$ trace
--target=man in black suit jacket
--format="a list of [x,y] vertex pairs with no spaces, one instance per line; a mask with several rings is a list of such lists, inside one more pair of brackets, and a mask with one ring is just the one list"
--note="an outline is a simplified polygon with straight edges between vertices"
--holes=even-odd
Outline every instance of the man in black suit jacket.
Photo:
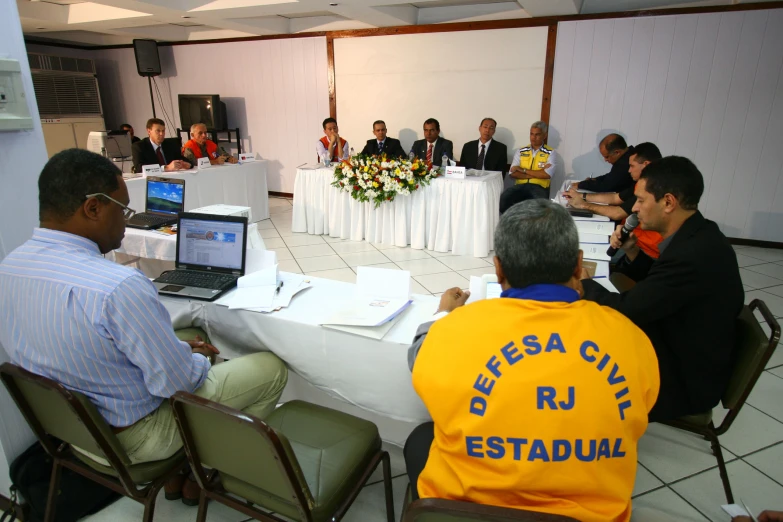
[[361,153],[365,155],[378,155],[385,153],[388,158],[394,158],[406,156],[399,140],[393,138],[387,137],[387,130],[385,122],[381,120],[378,120],[373,123],[373,132],[376,138],[368,140]]
[[[496,121],[492,118],[484,118],[479,126],[480,139],[465,143],[462,149],[460,160],[461,165],[469,169],[505,172],[508,164],[507,149],[506,145],[493,139],[496,128]],[[479,157],[483,158],[481,164],[479,164]]]
[[[657,353],[661,378],[661,387],[657,402],[650,414],[650,421],[670,420],[684,415],[706,413],[718,404],[726,389],[732,369],[735,340],[735,321],[743,306],[744,294],[735,252],[716,224],[704,218],[696,208],[704,188],[702,175],[691,161],[685,158],[672,156],[653,162],[645,168],[635,190],[637,201],[632,210],[638,214],[642,228],[659,232],[664,239],[659,246],[660,256],[653,264],[646,278],[624,293],[611,293],[593,281],[583,278],[584,297],[617,310],[628,317],[648,335]],[[616,246],[620,243],[617,231],[611,243]],[[630,249],[633,236],[622,247]]]
[[138,173],[142,172],[143,165],[162,165],[165,171],[174,171],[192,168],[190,163],[183,160],[180,143],[176,140],[165,141],[165,122],[156,118],[148,119],[146,126],[148,137],[133,144],[132,149],[132,159],[134,171]]
[[432,165],[442,166],[442,156],[445,154],[449,159],[453,159],[453,144],[450,140],[439,138],[440,128],[439,122],[433,118],[429,118],[424,122],[423,131],[425,139],[415,141],[411,149],[415,156],[426,161],[428,151],[432,145],[431,160]]
[[606,193],[621,192],[632,187],[635,183],[629,172],[629,164],[630,158],[634,153],[633,147],[629,147],[623,137],[617,134],[609,134],[599,142],[599,150],[605,161],[612,165],[609,173],[593,178],[585,179],[577,184],[579,189],[588,190],[599,193]]

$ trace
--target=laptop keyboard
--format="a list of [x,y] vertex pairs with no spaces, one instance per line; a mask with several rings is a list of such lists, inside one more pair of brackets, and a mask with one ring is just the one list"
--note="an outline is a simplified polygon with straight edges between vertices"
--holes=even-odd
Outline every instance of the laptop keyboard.
[[198,271],[175,270],[161,275],[155,282],[183,286],[214,289],[222,289],[227,285],[237,279],[237,276],[225,274],[210,273]]
[[175,217],[161,216],[153,214],[143,213],[133,215],[130,220],[127,221],[128,224],[153,227],[159,226],[177,219]]

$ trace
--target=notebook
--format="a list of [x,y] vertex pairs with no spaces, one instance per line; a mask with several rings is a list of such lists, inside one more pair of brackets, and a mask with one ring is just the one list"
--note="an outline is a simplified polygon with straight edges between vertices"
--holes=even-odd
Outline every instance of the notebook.
[[165,272],[153,282],[158,289],[159,294],[185,297],[195,299],[213,301],[237,285],[237,280],[245,274],[246,262],[247,229],[248,223],[246,217],[188,213],[179,213],[175,270]]
[[184,211],[185,179],[178,179],[149,176],[146,179],[146,191],[145,212],[135,214],[126,222],[126,226],[133,228],[152,229],[176,223],[178,213]]

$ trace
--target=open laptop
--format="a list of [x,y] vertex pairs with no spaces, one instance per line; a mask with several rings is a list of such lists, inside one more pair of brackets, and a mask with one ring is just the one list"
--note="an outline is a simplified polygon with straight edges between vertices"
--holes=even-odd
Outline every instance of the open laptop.
[[245,270],[248,221],[246,217],[188,213],[179,213],[175,270],[165,272],[153,281],[160,294],[178,296],[210,301],[214,300],[236,286],[238,278],[245,274]]
[[146,229],[152,229],[176,223],[178,213],[184,211],[185,179],[180,179],[150,176],[146,177],[146,193],[145,212],[135,214],[126,222],[126,226],[133,228]]

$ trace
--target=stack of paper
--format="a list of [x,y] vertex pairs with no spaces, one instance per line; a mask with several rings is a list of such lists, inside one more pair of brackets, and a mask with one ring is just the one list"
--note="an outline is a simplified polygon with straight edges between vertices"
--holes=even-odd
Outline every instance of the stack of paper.
[[337,312],[324,322],[322,326],[376,339],[382,339],[412,302],[410,298],[410,272],[404,271],[359,266],[357,272],[356,294]]
[[311,287],[302,274],[278,273],[278,266],[274,266],[243,277],[238,280],[237,288],[216,302],[219,305],[226,306],[230,309],[241,309],[263,313],[269,313],[289,306],[293,297],[298,293]]

